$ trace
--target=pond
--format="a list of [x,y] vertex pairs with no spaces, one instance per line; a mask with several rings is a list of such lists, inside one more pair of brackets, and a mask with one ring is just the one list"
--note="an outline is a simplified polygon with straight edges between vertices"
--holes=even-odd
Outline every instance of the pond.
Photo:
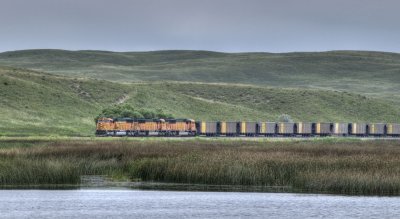
[[400,215],[400,197],[375,197],[353,196],[323,195],[287,193],[263,193],[225,192],[159,191],[120,189],[88,189],[66,190],[0,190],[0,206],[1,218],[133,218],[260,218],[308,218],[312,217],[329,218],[392,218]]

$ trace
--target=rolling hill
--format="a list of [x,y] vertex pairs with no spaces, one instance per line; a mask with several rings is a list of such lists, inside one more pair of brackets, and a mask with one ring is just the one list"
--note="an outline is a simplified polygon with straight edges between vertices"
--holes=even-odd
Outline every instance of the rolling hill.
[[276,120],[278,116],[284,113],[291,115],[295,120],[308,121],[366,121],[377,122],[381,121],[400,122],[400,108],[389,101],[352,93],[335,91],[300,88],[281,88],[265,86],[179,82],[146,82],[124,83],[88,78],[74,78],[30,70],[11,67],[0,67],[0,135],[7,136],[51,135],[76,136],[88,136],[93,135],[95,127],[93,118],[100,112],[103,107],[115,104],[127,103],[142,108],[154,109],[159,108],[178,117],[192,118],[198,120],[261,120]]
[[170,51],[136,52],[79,51],[51,50],[26,50],[0,53],[0,65],[7,66],[25,68],[61,75],[75,77],[84,77],[123,82],[154,81],[175,81],[190,82],[246,84],[262,86],[305,88],[346,91],[384,99],[400,104],[400,54],[393,53],[350,51],[340,51],[309,53],[223,53],[204,51]]

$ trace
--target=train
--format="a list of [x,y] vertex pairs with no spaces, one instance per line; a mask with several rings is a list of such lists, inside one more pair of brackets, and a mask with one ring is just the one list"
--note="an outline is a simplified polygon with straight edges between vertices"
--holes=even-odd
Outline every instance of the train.
[[131,137],[148,136],[172,137],[195,136],[224,137],[312,137],[317,136],[321,137],[330,136],[336,136],[345,137],[349,136],[360,137],[400,137],[400,124],[394,123],[364,123],[322,122],[265,122],[243,121],[196,121],[192,119],[145,119],[123,118],[99,118],[96,123],[96,136],[127,136]]

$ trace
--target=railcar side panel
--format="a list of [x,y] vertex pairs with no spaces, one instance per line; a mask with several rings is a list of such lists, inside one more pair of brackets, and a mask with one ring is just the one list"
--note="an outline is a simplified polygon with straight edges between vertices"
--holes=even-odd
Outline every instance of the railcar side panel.
[[239,125],[239,123],[237,122],[226,122],[226,135],[230,136],[234,136],[238,135],[239,131],[238,129]]
[[278,124],[278,134],[287,136],[288,135],[294,135],[295,133],[294,134],[294,129],[295,123],[287,122],[281,122],[279,123]]
[[265,122],[265,128],[266,126],[265,134],[271,136],[275,135],[276,133],[277,135],[277,123],[273,122]]
[[400,136],[400,124],[390,123],[388,124],[387,125],[387,135],[394,136]]
[[206,126],[206,130],[205,134],[211,136],[216,136],[217,134],[217,122],[206,122],[205,125]]
[[315,124],[316,128],[315,129],[315,134],[320,135],[324,135],[322,136],[329,135],[332,133],[332,124],[330,123],[326,123],[320,122]]
[[371,123],[369,124],[368,125],[368,134],[371,135],[377,136],[381,136],[386,134],[386,125],[382,123]]
[[300,122],[298,123],[297,124],[297,134],[302,135],[311,135],[312,133],[312,128],[313,124],[309,122]]
[[366,136],[367,134],[367,124],[365,123],[351,123],[351,125],[350,134],[358,136]]
[[349,124],[347,123],[334,123],[333,128],[332,134],[333,133],[335,135],[340,136],[344,136],[348,135],[349,131],[348,126],[349,128]]
[[260,123],[258,122],[246,122],[246,135],[251,136],[257,136],[260,132]]

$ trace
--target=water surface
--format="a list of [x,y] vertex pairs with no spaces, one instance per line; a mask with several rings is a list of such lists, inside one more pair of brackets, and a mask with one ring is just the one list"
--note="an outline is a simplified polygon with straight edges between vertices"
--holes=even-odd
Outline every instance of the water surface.
[[229,192],[192,192],[158,191],[128,190],[119,189],[113,190],[81,189],[83,190],[0,190],[0,208],[1,218],[134,218],[249,218],[308,218],[312,217],[323,218],[398,218],[400,214],[400,197],[366,197],[283,193],[251,193]]

